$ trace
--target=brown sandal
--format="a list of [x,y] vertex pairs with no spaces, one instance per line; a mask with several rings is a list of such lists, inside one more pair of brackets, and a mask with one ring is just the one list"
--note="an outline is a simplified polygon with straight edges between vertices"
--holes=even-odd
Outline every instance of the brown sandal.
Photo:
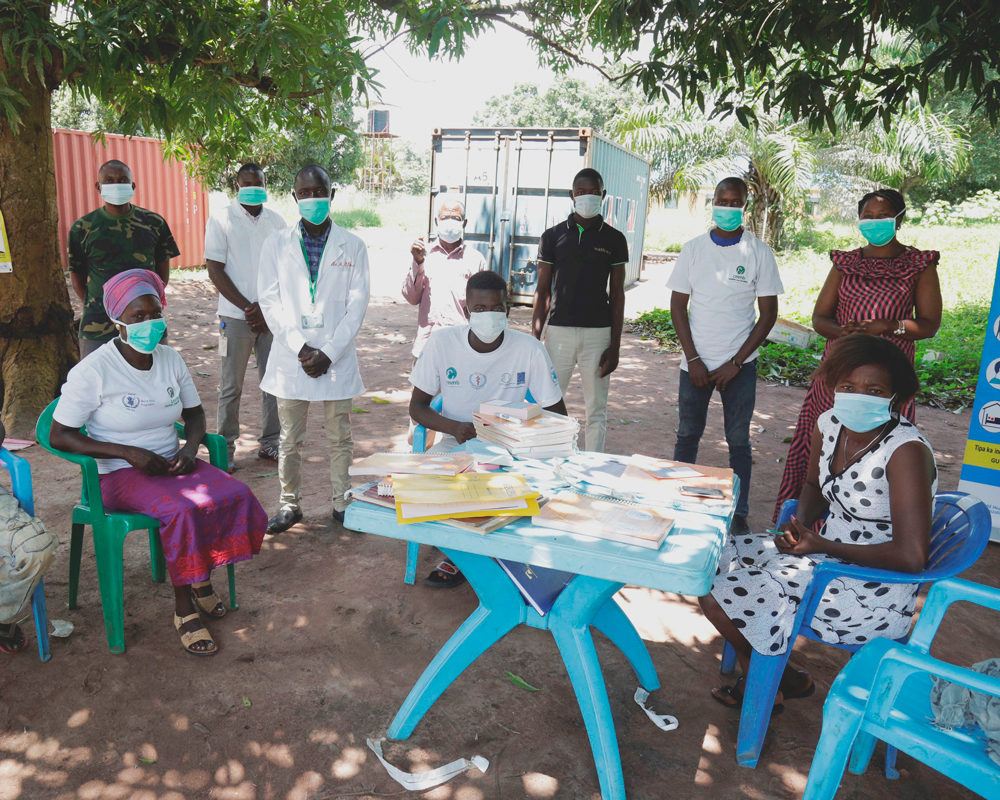
[[[213,656],[219,651],[209,631],[203,626],[190,631],[182,631],[181,627],[194,620],[201,621],[198,612],[182,617],[174,613],[174,626],[180,634],[181,644],[187,652],[196,656]],[[210,642],[211,648],[199,649],[194,646],[200,642]]]
[[[214,618],[221,618],[225,616],[227,612],[226,608],[221,599],[213,589],[210,581],[200,583],[192,584],[191,589],[192,597],[202,612]],[[211,590],[209,594],[199,594],[198,589],[207,589]]]

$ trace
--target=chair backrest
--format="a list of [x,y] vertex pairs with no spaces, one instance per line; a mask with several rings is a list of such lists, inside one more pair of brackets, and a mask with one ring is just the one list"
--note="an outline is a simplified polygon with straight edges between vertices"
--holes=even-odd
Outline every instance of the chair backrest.
[[[103,515],[104,511],[100,489],[99,476],[96,460],[92,457],[58,450],[51,445],[50,437],[54,411],[60,399],[56,398],[43,410],[36,424],[36,438],[39,444],[47,451],[60,458],[80,466],[82,475],[81,502],[89,506],[94,513]],[[85,434],[87,429],[81,426],[80,431]]]
[[[928,561],[924,572],[913,575],[915,583],[958,575],[977,561],[988,543],[992,525],[991,515],[986,505],[971,495],[958,492],[936,494],[928,554]],[[777,523],[780,528],[795,512],[798,501],[789,500],[782,505]]]
[[34,516],[34,504],[31,472],[29,463],[24,459],[17,456],[0,446],[0,465],[6,468],[10,475],[11,483],[11,491],[20,506],[27,514]]
[[[421,425],[416,425],[413,432],[412,439],[412,453],[423,453],[426,449],[426,428]],[[443,407],[443,397],[439,394],[432,399],[430,406],[431,410],[440,413]],[[535,402],[530,391],[527,390],[525,400],[530,403]]]
[[968,568],[977,561],[988,543],[992,525],[991,515],[987,506],[975,497],[961,492],[950,492],[936,494],[926,572],[933,573],[935,579],[957,575]]

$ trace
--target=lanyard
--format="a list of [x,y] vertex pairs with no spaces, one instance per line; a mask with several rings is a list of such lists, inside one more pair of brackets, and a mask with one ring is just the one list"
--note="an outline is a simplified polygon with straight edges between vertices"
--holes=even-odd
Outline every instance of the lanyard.
[[313,277],[307,249],[302,238],[299,236],[299,243],[307,270],[308,286],[312,305],[315,306],[316,293],[319,274],[319,268],[322,262],[322,255],[316,271],[316,278]]

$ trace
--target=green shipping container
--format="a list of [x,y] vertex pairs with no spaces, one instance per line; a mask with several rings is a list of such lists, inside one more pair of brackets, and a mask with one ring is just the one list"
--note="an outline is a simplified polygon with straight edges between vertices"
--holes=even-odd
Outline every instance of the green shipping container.
[[468,221],[464,240],[484,253],[490,268],[506,279],[513,301],[531,304],[537,280],[536,256],[539,238],[545,229],[567,218],[572,210],[570,191],[573,177],[583,167],[592,167],[602,173],[607,193],[602,211],[605,221],[622,231],[627,238],[630,258],[626,270],[626,286],[639,280],[649,189],[649,165],[646,160],[588,129],[444,128],[435,130],[432,140],[431,190],[428,211],[428,234],[434,236],[434,217],[442,195],[449,195],[465,202]]

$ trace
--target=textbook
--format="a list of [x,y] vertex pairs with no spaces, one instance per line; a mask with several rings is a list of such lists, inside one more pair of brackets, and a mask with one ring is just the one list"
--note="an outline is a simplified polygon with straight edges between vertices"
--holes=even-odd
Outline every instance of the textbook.
[[459,517],[502,516],[532,516],[539,511],[539,493],[531,488],[522,476],[511,473],[479,473],[473,472],[450,476],[396,474],[392,476],[393,488],[396,503],[397,521],[401,524]]
[[408,474],[453,476],[469,470],[474,464],[474,456],[459,452],[446,454],[376,453],[355,461],[349,468],[349,476],[383,476],[393,474]]
[[495,416],[508,421],[527,421],[536,417],[543,413],[540,405],[523,400],[518,401],[512,400],[492,400],[481,404],[479,408],[479,414]]
[[651,549],[659,549],[674,525],[674,519],[661,509],[620,500],[599,497],[572,491],[563,491],[552,496],[531,523],[535,525]]
[[511,579],[523,596],[537,613],[543,616],[551,609],[560,593],[575,575],[555,569],[536,566],[497,558],[498,563]]
[[545,458],[570,455],[575,452],[578,423],[572,418],[544,410],[540,415],[525,421],[512,421],[496,416],[479,412],[474,414],[474,423],[478,438],[502,446],[517,457]]
[[[450,518],[439,520],[444,524],[457,528],[475,533],[486,534],[496,530],[514,521],[517,517],[509,516],[491,516],[487,517],[470,517]],[[387,495],[380,493],[379,488],[383,483],[370,482],[351,489],[351,496],[357,501],[395,510],[396,502],[391,492]]]

